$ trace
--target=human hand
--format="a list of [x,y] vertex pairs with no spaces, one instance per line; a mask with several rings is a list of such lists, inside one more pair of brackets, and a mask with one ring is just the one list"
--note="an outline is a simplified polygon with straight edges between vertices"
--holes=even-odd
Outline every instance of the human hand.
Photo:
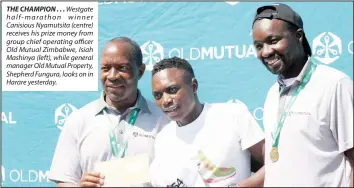
[[80,187],[101,187],[104,183],[104,176],[101,174],[97,172],[85,172],[81,179],[80,180]]

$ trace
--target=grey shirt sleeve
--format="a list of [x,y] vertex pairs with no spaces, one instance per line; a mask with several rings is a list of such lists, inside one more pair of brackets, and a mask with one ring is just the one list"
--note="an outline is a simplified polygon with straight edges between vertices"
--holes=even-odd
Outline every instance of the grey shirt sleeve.
[[52,162],[51,168],[49,174],[49,178],[51,181],[58,182],[71,183],[79,185],[80,183],[80,179],[82,175],[82,170],[81,170],[78,146],[78,134],[79,126],[82,122],[82,119],[78,111],[71,114],[67,119],[59,137],[57,144]]
[[333,136],[337,143],[340,152],[344,152],[349,149],[353,148],[353,81],[348,78],[344,78],[339,81],[334,89],[333,94],[331,98],[330,105],[330,128],[332,132]]

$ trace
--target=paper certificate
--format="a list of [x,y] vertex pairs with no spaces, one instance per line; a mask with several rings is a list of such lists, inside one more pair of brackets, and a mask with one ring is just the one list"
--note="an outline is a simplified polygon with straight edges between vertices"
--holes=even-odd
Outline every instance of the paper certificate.
[[122,158],[103,162],[99,162],[95,164],[95,171],[102,173],[105,177],[104,182],[104,187],[121,187],[138,186],[142,186],[142,184],[146,184],[149,180],[149,154],[143,154],[135,156]]

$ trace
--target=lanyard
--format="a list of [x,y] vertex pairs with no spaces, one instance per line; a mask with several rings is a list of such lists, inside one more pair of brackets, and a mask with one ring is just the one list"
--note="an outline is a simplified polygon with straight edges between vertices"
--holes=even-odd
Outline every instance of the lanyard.
[[287,104],[286,107],[283,112],[278,124],[278,126],[275,133],[275,137],[273,141],[273,148],[277,148],[279,143],[279,139],[281,130],[284,124],[285,119],[288,113],[289,108],[290,109],[294,102],[300,92],[305,86],[309,81],[311,77],[317,66],[317,64],[316,64],[311,61],[310,63],[310,67],[306,70],[306,72],[302,81],[296,89],[293,94],[291,98]]
[[[124,139],[122,143],[118,143],[115,134],[114,128],[113,126],[109,134],[110,140],[111,149],[112,153],[116,158],[120,158],[122,157],[127,146],[128,139],[129,135],[129,134],[127,131],[124,135]],[[130,116],[128,122],[130,128],[133,127],[138,117],[138,116],[140,109],[136,108],[134,108],[130,114]],[[111,123],[112,123],[109,117],[107,116],[108,117]],[[107,115],[107,113],[108,112],[104,111],[106,114]]]

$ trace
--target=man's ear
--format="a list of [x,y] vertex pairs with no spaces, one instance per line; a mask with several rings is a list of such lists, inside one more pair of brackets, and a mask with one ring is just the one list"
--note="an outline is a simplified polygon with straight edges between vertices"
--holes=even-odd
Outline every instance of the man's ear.
[[198,82],[196,78],[192,78],[192,85],[193,93],[196,94],[197,94],[198,86]]
[[140,65],[139,70],[139,79],[142,77],[145,71],[146,67],[144,63]]
[[304,33],[302,29],[300,28],[298,29],[297,29],[296,33],[296,37],[298,41],[302,44],[303,43]]

